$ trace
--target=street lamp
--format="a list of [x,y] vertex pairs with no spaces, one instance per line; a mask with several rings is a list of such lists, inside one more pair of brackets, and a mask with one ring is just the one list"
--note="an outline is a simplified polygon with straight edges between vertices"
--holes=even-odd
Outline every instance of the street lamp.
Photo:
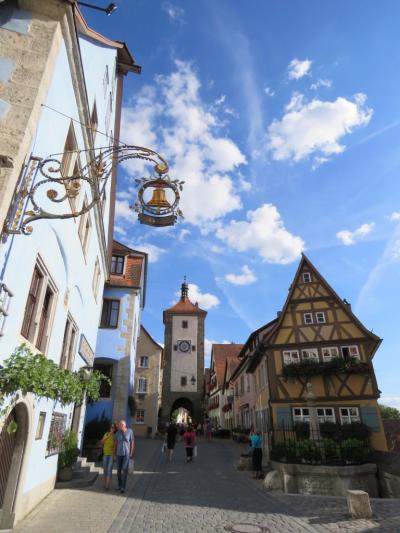
[[191,381],[190,379],[192,386],[194,386],[196,382],[196,379],[193,375],[191,379]]
[[[111,177],[113,169],[120,163],[132,159],[139,159],[154,164],[155,176],[145,177],[135,180],[138,187],[138,200],[130,207],[138,213],[139,221],[143,224],[158,227],[175,225],[178,216],[184,217],[179,207],[180,193],[185,182],[168,177],[168,164],[164,158],[156,152],[147,148],[131,145],[122,145],[95,149],[100,152],[79,171],[75,165],[72,175],[65,175],[62,162],[64,154],[53,154],[44,159],[31,155],[22,172],[13,201],[10,206],[3,229],[4,234],[19,234],[30,235],[33,230],[31,223],[43,219],[63,219],[78,218],[103,201],[107,180]],[[75,210],[74,201],[79,194],[83,182],[88,182],[91,190],[91,201],[82,205],[81,209]],[[75,155],[79,159],[80,154],[86,153],[90,150],[76,150],[68,152],[69,157]],[[146,201],[146,194],[152,191],[152,198]],[[168,200],[166,192],[169,192],[173,200]]]
[[98,6],[84,2],[78,0],[77,4],[82,6],[105,12],[107,16],[110,16],[117,8],[116,4],[112,3],[109,4],[106,8],[102,8]]

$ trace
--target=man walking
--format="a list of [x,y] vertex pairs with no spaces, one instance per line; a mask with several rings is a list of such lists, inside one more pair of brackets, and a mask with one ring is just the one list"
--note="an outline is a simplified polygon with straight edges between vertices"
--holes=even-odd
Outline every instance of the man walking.
[[115,439],[114,454],[117,459],[117,466],[118,488],[121,493],[125,493],[128,474],[129,464],[130,459],[134,457],[135,445],[133,431],[127,427],[125,420],[121,420],[118,426],[119,428],[115,435]]

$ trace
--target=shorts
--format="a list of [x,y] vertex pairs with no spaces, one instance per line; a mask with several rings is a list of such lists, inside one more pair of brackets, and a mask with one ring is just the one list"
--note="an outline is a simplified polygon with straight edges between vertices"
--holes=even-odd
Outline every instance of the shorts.
[[104,476],[109,477],[112,475],[113,461],[113,456],[111,455],[103,455],[103,464]]

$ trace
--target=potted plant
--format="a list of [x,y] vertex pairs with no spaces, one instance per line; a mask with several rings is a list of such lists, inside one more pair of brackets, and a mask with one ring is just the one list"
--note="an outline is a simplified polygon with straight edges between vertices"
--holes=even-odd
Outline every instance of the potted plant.
[[72,467],[76,460],[79,454],[79,451],[77,447],[77,435],[72,431],[68,430],[64,435],[61,445],[59,454],[58,463],[58,477],[59,481],[70,481],[72,478]]

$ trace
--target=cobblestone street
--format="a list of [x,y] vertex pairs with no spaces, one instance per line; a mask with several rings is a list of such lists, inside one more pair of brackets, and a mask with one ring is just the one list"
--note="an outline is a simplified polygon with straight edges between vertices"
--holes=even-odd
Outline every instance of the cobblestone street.
[[56,490],[32,513],[19,526],[16,531],[26,533],[74,532],[78,531],[99,532],[165,532],[184,533],[238,531],[252,533],[273,531],[288,532],[321,532],[325,531],[378,532],[400,532],[400,502],[396,500],[373,500],[374,519],[351,521],[347,513],[345,498],[289,495],[269,495],[262,490],[262,482],[252,480],[249,473],[237,472],[234,468],[234,462],[240,452],[238,446],[230,442],[199,443],[199,456],[194,463],[186,465],[183,446],[179,443],[172,463],[167,462],[161,451],[161,442],[141,440],[138,445],[137,471],[125,498],[115,492],[108,494],[103,492],[100,479],[90,490]]

